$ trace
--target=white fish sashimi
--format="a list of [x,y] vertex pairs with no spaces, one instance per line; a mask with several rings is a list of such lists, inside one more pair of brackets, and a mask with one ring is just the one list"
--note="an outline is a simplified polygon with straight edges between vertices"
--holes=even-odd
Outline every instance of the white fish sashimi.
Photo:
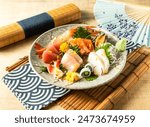
[[63,35],[58,36],[59,40],[61,40],[63,42],[67,41],[70,37],[70,31],[68,29],[67,31],[62,34]]
[[73,27],[72,29],[66,31],[62,34],[58,36],[58,40],[62,42],[65,42],[70,40],[74,38],[72,37],[75,31]]
[[80,57],[80,55],[79,57],[77,53],[76,53],[71,49],[69,49],[64,55],[62,58],[61,62],[64,67],[69,71],[73,71],[73,72],[77,71],[77,70],[80,66],[83,61]]
[[105,68],[103,73],[105,74],[108,73],[108,72],[110,65],[108,57],[107,57],[104,49],[99,49],[96,53],[101,60],[103,61]]
[[81,65],[83,62],[82,58],[76,53],[76,52],[71,49],[70,48],[67,52],[77,60],[75,61],[78,61]]
[[98,56],[95,52],[91,52],[88,57],[88,61],[91,65],[92,63],[94,74],[99,76],[102,75],[102,74],[105,69],[104,63],[103,62]]

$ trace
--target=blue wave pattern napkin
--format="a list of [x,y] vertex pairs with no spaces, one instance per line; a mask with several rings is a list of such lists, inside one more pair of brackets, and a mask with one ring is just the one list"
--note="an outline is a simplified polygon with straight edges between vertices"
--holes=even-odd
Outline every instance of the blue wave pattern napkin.
[[37,76],[28,63],[12,71],[6,75],[4,76],[3,80],[4,82],[12,92],[22,103],[25,107],[27,109],[34,110],[38,110],[44,107],[61,97],[69,92],[70,90],[62,88],[49,84],[41,79],[41,78]]

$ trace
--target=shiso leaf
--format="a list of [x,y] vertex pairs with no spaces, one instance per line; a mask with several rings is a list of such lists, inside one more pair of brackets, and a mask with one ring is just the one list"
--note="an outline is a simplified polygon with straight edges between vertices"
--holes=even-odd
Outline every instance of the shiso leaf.
[[47,67],[43,66],[40,66],[41,73],[42,72],[48,72]]
[[92,76],[86,77],[84,78],[88,81],[92,81],[98,78],[98,76],[94,75],[90,75]]
[[74,46],[70,46],[70,50],[71,49],[77,53],[79,56],[80,54],[80,48],[76,45]]
[[91,35],[86,29],[82,27],[78,27],[76,32],[74,33],[73,37],[76,38],[82,38],[91,39]]

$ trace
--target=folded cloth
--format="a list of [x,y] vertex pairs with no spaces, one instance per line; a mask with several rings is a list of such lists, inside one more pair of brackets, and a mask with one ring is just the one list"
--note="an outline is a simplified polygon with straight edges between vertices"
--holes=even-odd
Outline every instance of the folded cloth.
[[69,92],[70,90],[55,86],[44,81],[38,76],[33,71],[28,63],[12,71],[4,76],[3,80],[4,82],[12,92],[22,103],[25,107],[27,109],[34,110],[38,110],[46,106],[50,103],[56,100]]

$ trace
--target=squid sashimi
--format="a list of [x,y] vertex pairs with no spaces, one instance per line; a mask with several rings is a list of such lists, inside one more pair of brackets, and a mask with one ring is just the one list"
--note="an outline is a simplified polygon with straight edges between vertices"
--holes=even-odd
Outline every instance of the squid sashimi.
[[44,51],[42,55],[42,58],[43,62],[47,63],[48,64],[55,60],[57,60],[57,54],[56,54],[51,51]]
[[96,53],[97,52],[90,52],[89,56],[88,57],[88,61],[93,67],[94,74],[99,76],[102,75],[105,70],[105,66],[103,61],[100,59]]
[[99,50],[95,52],[91,52],[89,55],[88,60],[88,62],[94,66],[94,72],[95,74],[100,76],[100,75],[108,73],[108,72],[110,65],[109,61],[107,57],[104,49],[99,49]]
[[108,73],[108,72],[110,65],[108,57],[107,57],[104,49],[99,49],[96,53],[100,59],[102,59],[103,62],[105,66],[105,69],[103,73],[106,74],[104,73]]
[[77,70],[83,62],[79,55],[71,49],[69,49],[64,55],[62,58],[61,62],[64,67],[69,71],[76,72],[74,71],[78,71]]

